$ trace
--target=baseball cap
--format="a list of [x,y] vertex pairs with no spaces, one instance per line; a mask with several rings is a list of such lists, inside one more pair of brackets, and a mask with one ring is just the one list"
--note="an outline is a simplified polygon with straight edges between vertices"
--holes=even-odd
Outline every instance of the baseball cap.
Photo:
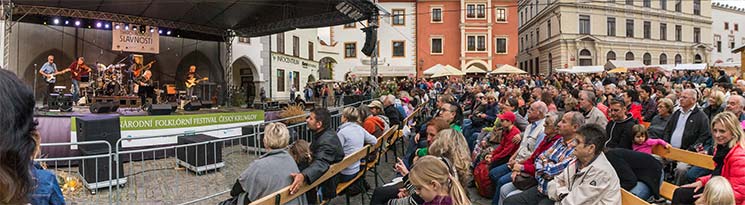
[[370,108],[374,108],[383,109],[383,106],[381,102],[376,100],[374,102],[373,100],[370,104],[366,105]]
[[505,120],[509,121],[513,123],[515,122],[516,118],[515,114],[512,112],[507,111],[502,114],[501,114],[497,117],[501,120]]

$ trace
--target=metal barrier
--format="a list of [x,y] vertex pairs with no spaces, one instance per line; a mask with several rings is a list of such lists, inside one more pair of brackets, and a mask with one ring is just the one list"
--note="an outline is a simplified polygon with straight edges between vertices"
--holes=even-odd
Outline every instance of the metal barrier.
[[[120,203],[128,204],[175,203],[189,204],[194,203],[214,204],[229,198],[229,191],[244,169],[264,152],[263,145],[263,126],[273,122],[282,122],[296,117],[268,121],[245,127],[235,127],[206,130],[178,135],[166,135],[126,138],[119,139],[114,146],[105,141],[98,141],[67,143],[43,143],[42,146],[63,146],[105,144],[109,152],[96,155],[58,158],[39,159],[35,161],[48,163],[50,170],[58,174],[63,172],[73,178],[84,179],[90,173],[82,173],[89,164],[93,164],[97,174],[93,177],[97,183],[84,183],[86,191],[79,191],[72,195],[65,195],[67,203],[93,204]],[[176,137],[181,139],[178,144],[165,146],[144,148],[130,150],[122,148],[122,142],[135,140]],[[288,125],[293,141],[300,139],[312,142],[312,135],[308,130],[306,122]],[[250,130],[248,134],[225,138],[216,138],[199,134],[209,132],[237,128]],[[350,106],[357,106],[371,101],[366,100],[330,110],[332,113],[330,129],[335,129],[340,125],[341,109]],[[99,173],[107,173],[105,177],[99,177]],[[107,163],[105,167],[98,163]],[[298,117],[307,117],[307,114]],[[75,172],[76,167],[79,171]]]
[[66,194],[66,202],[72,204],[76,203],[95,204],[112,203],[112,195],[98,195],[95,191],[90,194],[85,193],[86,189],[91,190],[97,190],[99,187],[106,188],[108,192],[112,192],[112,187],[117,184],[105,182],[112,182],[111,174],[112,158],[111,145],[106,141],[89,141],[87,142],[65,143],[43,143],[40,147],[70,146],[74,145],[83,146],[87,145],[92,146],[98,145],[107,148],[106,152],[100,154],[84,156],[53,158],[43,158],[35,159],[35,162],[45,165],[46,170],[53,172],[58,178],[62,178],[65,182],[60,184],[64,188],[63,190]]

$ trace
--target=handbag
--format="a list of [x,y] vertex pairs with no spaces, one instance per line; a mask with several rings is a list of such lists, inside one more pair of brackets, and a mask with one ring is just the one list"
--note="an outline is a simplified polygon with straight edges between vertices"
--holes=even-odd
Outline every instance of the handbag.
[[532,187],[537,185],[538,183],[534,176],[526,172],[520,172],[515,178],[512,183],[518,189],[523,191],[532,188]]

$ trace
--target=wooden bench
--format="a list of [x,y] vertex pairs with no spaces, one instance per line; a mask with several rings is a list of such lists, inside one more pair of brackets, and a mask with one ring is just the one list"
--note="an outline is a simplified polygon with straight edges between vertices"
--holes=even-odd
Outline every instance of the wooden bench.
[[[668,160],[681,162],[689,164],[693,166],[701,167],[706,169],[713,170],[715,166],[712,156],[675,148],[666,149],[664,146],[658,145],[653,148],[652,153]],[[660,195],[667,200],[671,200],[675,191],[679,186],[663,181],[659,191]],[[638,204],[645,205],[650,204],[645,201],[622,189],[622,201],[624,205]]]
[[[389,146],[387,146],[386,151],[392,148],[395,157],[396,155],[397,157],[397,151],[396,147],[390,147],[395,145],[395,143],[402,139],[403,139],[403,130],[404,126],[401,126],[400,129],[393,129],[397,131],[394,133],[393,137],[388,140],[390,141],[387,141]],[[421,104],[408,116],[403,120],[404,125],[408,123],[409,121],[413,120],[416,116],[420,114],[423,109],[424,105],[425,104]],[[402,146],[402,153],[404,149],[405,149],[403,145]],[[388,158],[386,155],[386,162],[388,162]]]
[[387,150],[384,146],[393,135],[396,131],[397,127],[395,125],[393,128],[389,129],[381,135],[378,139],[376,144],[372,150],[377,151],[375,158],[371,161],[363,163],[361,166],[364,166],[367,171],[371,171],[375,176],[375,186],[378,187],[378,179],[383,182],[382,178],[377,170],[377,166],[380,162],[380,158],[385,154]]
[[[354,163],[359,161],[369,154],[370,146],[366,144],[366,146],[354,153],[344,158],[341,162],[331,165],[329,168],[321,177],[311,184],[305,184],[301,185],[297,192],[293,194],[289,194],[289,186],[288,186],[268,195],[261,198],[249,204],[252,205],[276,205],[285,204],[299,197],[304,197],[305,193],[330,179],[340,173],[344,168],[348,167]],[[317,204],[317,202],[309,202],[312,204]]]

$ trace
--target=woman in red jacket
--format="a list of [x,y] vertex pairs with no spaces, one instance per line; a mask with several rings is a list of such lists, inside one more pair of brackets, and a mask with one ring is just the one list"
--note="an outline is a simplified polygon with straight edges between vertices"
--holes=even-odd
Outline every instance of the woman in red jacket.
[[729,181],[732,187],[737,205],[745,205],[745,166],[745,131],[740,127],[740,123],[737,116],[730,112],[722,112],[714,117],[711,123],[711,127],[712,137],[716,145],[713,159],[715,163],[715,168],[710,175],[704,176],[697,179],[694,183],[683,185],[679,188],[675,190],[672,200],[673,204],[694,204],[695,199],[700,197],[703,188],[712,176],[721,176]]

